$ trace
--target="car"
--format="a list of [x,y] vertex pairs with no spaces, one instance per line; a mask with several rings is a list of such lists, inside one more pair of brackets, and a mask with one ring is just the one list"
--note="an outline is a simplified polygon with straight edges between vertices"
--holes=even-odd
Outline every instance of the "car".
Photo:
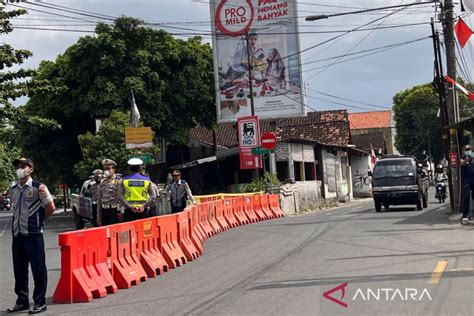
[[84,182],[79,193],[80,194],[71,194],[70,202],[74,218],[74,222],[76,229],[83,229],[85,225],[85,222],[90,222],[94,226],[98,226],[94,219],[96,218],[96,214],[93,214],[92,199],[91,199],[89,190],[91,185],[94,180],[93,179],[89,179]]
[[372,192],[376,212],[381,212],[383,204],[385,209],[389,209],[390,205],[416,205],[417,211],[427,207],[428,199],[429,178],[426,173],[419,165],[415,157],[409,156],[389,156],[383,158],[376,163],[372,172],[368,172],[372,179]]

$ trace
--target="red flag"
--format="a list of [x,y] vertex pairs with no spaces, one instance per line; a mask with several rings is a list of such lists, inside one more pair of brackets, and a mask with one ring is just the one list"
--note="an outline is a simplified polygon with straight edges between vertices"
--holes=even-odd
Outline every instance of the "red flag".
[[458,89],[461,91],[470,98],[471,101],[474,101],[474,93],[471,92],[466,88],[452,78],[448,76],[445,76],[446,80],[451,83]]
[[472,31],[466,23],[465,23],[460,17],[454,27],[454,30],[456,34],[458,41],[461,46],[461,48],[465,48],[464,47],[472,35],[473,33]]

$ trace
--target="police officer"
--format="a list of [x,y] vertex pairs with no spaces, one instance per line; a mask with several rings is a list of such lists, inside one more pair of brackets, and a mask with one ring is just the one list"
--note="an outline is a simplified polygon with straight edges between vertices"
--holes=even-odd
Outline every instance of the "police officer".
[[97,214],[98,204],[100,192],[100,183],[102,179],[103,175],[103,170],[99,169],[97,169],[92,172],[94,178],[91,182],[91,183],[89,187],[89,192],[92,202],[92,215],[93,219],[92,223],[94,227],[98,227],[97,218]]
[[122,179],[115,174],[116,162],[111,159],[104,159],[102,163],[104,171],[102,180],[99,186],[98,211],[98,220],[102,226],[107,225],[114,224],[119,222],[119,207],[121,202],[119,195],[119,189]]
[[156,198],[156,192],[150,179],[148,176],[141,174],[143,162],[140,158],[132,158],[127,162],[131,174],[123,178],[122,184],[120,188],[120,195],[122,198],[124,206],[124,221],[131,221],[145,218],[156,215],[149,211]]
[[10,194],[12,198],[13,208],[12,234],[13,232],[12,245],[13,263],[15,282],[15,292],[17,296],[16,304],[12,307],[6,310],[11,313],[29,309],[28,266],[30,263],[32,271],[35,287],[33,293],[34,307],[28,311],[31,314],[41,313],[47,310],[45,299],[47,287],[47,274],[43,234],[44,222],[55,210],[53,199],[45,185],[31,178],[34,166],[33,161],[28,158],[15,159],[12,163],[16,169],[18,181],[14,182],[10,189]]
[[466,145],[464,149],[463,157],[462,155],[460,162],[462,174],[463,199],[463,208],[462,225],[469,225],[469,215],[470,207],[471,195],[474,190],[474,162],[472,158],[472,154],[470,146]]
[[167,186],[168,198],[170,200],[172,213],[182,212],[186,207],[187,199],[191,200],[195,204],[194,198],[187,182],[181,179],[181,174],[179,170],[174,170],[172,174],[173,182]]

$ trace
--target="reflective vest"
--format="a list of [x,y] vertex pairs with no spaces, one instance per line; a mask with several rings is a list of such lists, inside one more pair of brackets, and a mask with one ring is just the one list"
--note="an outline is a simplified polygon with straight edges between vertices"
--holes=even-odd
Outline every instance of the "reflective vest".
[[148,199],[149,195],[148,191],[151,182],[149,178],[138,174],[133,174],[123,179],[124,195],[124,200],[133,206],[138,206],[144,204]]

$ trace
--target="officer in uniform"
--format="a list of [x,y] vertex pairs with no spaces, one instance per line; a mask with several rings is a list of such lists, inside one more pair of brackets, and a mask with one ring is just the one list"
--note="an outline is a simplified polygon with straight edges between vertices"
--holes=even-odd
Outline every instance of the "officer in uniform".
[[187,200],[191,200],[196,205],[194,198],[187,182],[181,179],[181,174],[179,170],[174,170],[172,174],[173,182],[167,186],[168,198],[170,200],[172,213],[177,213],[182,211],[186,208]]
[[103,175],[103,170],[99,169],[95,169],[92,173],[94,177],[89,187],[89,192],[92,202],[92,213],[93,221],[92,223],[94,227],[98,227],[97,218],[97,214],[98,204],[100,192],[100,185]]
[[115,224],[119,222],[119,206],[121,202],[119,195],[119,188],[121,185],[122,180],[115,173],[116,162],[111,159],[104,159],[102,163],[104,171],[102,180],[99,186],[98,211],[98,221],[100,221],[99,225],[103,226],[106,225]]
[[16,159],[12,162],[16,170],[18,181],[14,182],[10,189],[10,195],[12,198],[13,219],[12,224],[12,245],[13,263],[15,282],[15,292],[17,296],[16,304],[6,311],[12,313],[29,309],[28,266],[30,263],[32,271],[35,287],[33,293],[34,307],[28,311],[31,314],[41,313],[47,310],[45,299],[47,287],[47,272],[43,234],[44,222],[55,210],[53,199],[45,185],[31,178],[34,166],[33,161],[27,158]]
[[133,158],[127,161],[131,174],[123,178],[122,184],[120,188],[120,195],[122,198],[124,206],[124,222],[155,216],[157,214],[149,211],[156,198],[156,192],[150,179],[148,176],[141,174],[143,162],[140,158]]

